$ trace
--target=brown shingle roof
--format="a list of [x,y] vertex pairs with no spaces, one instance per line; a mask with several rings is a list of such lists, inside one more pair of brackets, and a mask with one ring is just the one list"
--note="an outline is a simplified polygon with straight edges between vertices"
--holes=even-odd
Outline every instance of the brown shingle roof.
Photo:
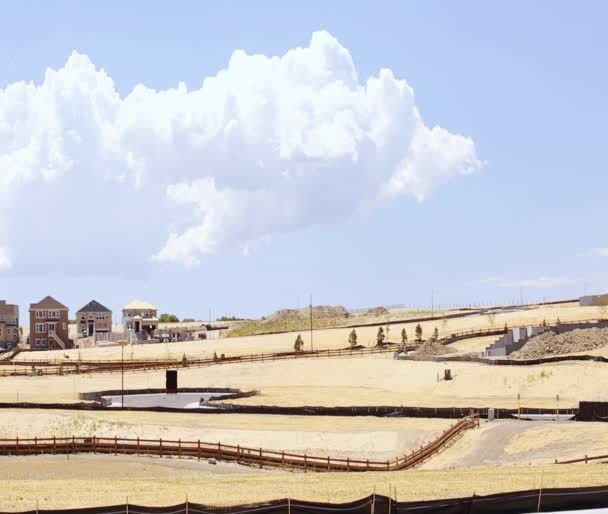
[[65,310],[69,308],[62,304],[50,296],[47,296],[39,302],[34,304],[30,304],[30,309],[48,309]]

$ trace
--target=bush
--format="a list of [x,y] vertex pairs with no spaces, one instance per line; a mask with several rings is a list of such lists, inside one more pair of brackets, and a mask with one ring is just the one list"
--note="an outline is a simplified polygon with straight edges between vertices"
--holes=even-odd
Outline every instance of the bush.
[[357,334],[355,329],[352,329],[352,330],[349,335],[348,340],[351,349],[357,346]]
[[162,313],[159,319],[159,322],[164,323],[175,323],[179,322],[179,318],[176,316],[177,315],[164,313],[163,315]]

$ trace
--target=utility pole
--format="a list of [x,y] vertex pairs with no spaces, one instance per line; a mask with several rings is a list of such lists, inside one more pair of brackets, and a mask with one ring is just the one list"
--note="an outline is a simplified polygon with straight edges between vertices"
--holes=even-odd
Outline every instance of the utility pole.
[[125,343],[121,344],[121,409],[124,409],[124,344]]
[[310,338],[311,352],[314,351],[313,342],[313,320],[312,299],[312,292],[310,295]]

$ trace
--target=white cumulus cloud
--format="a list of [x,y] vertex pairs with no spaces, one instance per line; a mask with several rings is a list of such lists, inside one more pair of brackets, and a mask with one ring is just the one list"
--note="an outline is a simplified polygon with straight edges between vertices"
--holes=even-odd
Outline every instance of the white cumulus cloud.
[[[327,32],[315,32],[307,47],[293,49],[281,56],[250,55],[241,50],[235,51],[226,67],[191,91],[182,83],[171,89],[157,91],[140,84],[122,98],[107,73],[97,68],[87,56],[74,52],[60,70],[48,69],[41,84],[16,82],[0,90],[0,243],[24,269],[42,265],[92,266],[103,272],[112,261],[112,269],[124,268],[136,260],[150,259],[196,266],[202,255],[226,251],[248,252],[255,243],[317,223],[338,220],[404,193],[422,200],[451,177],[470,174],[481,168],[473,140],[438,126],[428,127],[417,109],[412,88],[387,69],[361,81],[349,51]],[[0,253],[0,266],[8,267],[8,253]]]

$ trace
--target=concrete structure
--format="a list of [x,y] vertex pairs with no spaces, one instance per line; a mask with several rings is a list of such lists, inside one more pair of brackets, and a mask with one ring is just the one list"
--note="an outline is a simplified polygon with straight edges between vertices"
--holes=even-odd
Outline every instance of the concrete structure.
[[530,338],[550,330],[552,330],[548,327],[516,327],[511,329],[503,336],[502,336],[485,350],[484,355],[485,357],[505,356],[521,349]]
[[523,347],[529,339],[535,336],[549,331],[557,333],[563,333],[579,329],[604,328],[608,328],[608,321],[592,321],[588,322],[561,323],[553,326],[521,327],[513,328],[486,349],[483,353],[485,357],[505,356],[517,351]]
[[18,344],[20,339],[19,324],[19,308],[17,305],[7,304],[5,300],[0,300],[0,349],[8,350],[13,348]]
[[134,300],[123,308],[123,324],[125,332],[133,333],[135,340],[145,340],[153,338],[158,327],[158,308],[147,302],[139,300]]
[[77,331],[78,337],[86,337],[95,335],[97,333],[108,333],[112,331],[112,311],[95,300],[94,299],[78,311],[76,315],[77,325]]
[[604,294],[602,295],[594,295],[584,296],[579,299],[579,306],[608,306],[608,294]]
[[68,332],[68,317],[69,309],[49,295],[39,302],[30,305],[30,328],[29,345],[31,350],[65,349],[73,347],[73,342],[69,339]]

